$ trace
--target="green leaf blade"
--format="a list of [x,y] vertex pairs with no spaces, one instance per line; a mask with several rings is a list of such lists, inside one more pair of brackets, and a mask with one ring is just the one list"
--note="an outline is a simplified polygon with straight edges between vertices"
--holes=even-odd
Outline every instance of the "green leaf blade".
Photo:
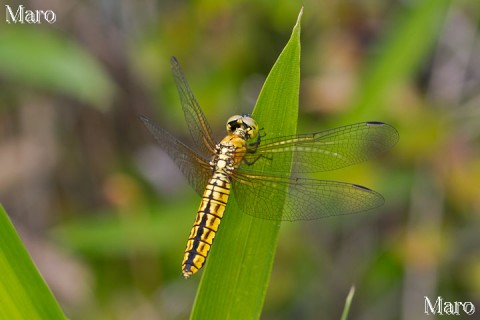
[[66,319],[66,318],[54,297],[33,263],[2,206],[0,204],[0,275],[0,299],[1,303],[0,312],[0,319]]
[[[242,212],[235,202],[234,190],[231,198],[204,271],[190,319],[256,319],[260,317],[273,263],[280,224],[276,221],[263,220],[254,218]],[[296,133],[300,76],[300,27],[301,11],[290,39],[274,65],[262,89],[253,112],[252,116],[269,137],[292,134]]]

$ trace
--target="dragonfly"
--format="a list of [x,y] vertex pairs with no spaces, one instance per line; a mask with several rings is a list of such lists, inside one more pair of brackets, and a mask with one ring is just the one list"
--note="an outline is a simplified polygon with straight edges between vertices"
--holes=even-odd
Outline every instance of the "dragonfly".
[[176,57],[171,57],[171,67],[187,125],[194,143],[194,148],[190,148],[146,116],[139,117],[161,147],[172,159],[194,189],[202,197],[194,224],[189,236],[182,263],[182,275],[187,278],[194,274],[204,265],[223,216],[231,193],[243,212],[257,218],[281,221],[309,220],[332,216],[369,211],[384,204],[382,195],[366,187],[349,183],[305,178],[298,175],[307,173],[335,170],[368,160],[385,152],[397,143],[399,135],[395,128],[385,123],[376,121],[362,122],[317,132],[269,138],[249,114],[235,115],[229,118],[226,125],[227,134],[219,143],[215,139],[209,124],[186,79]]

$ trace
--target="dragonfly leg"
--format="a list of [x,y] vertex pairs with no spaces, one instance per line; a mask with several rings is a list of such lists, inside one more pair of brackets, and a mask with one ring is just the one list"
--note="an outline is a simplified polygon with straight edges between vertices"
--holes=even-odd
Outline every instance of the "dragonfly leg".
[[257,149],[261,142],[261,138],[265,137],[266,135],[267,134],[262,131],[265,129],[261,128],[256,140],[255,141],[248,144],[247,153],[255,153]]
[[[246,152],[252,154],[256,153],[257,149],[261,142],[261,138],[265,137],[266,135],[263,128],[261,128],[256,140],[248,145]],[[272,158],[270,158],[265,155],[261,154],[262,155],[258,155],[252,160],[248,160],[245,158],[242,159],[243,162],[248,165],[252,165],[262,157],[268,159],[268,160],[272,160]]]
[[250,160],[250,161],[245,158],[242,159],[243,162],[248,165],[252,165],[256,162],[261,158],[264,158],[271,161],[273,158],[262,154],[261,155],[257,155],[253,160]]

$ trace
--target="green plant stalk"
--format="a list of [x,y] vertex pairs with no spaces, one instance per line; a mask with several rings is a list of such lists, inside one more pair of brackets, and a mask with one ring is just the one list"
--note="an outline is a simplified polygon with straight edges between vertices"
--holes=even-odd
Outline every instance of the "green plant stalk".
[[0,319],[27,319],[31,320],[40,319],[47,319],[51,320],[62,319],[66,319],[53,295],[36,268],[1,204],[0,206]]
[[[256,319],[260,318],[272,268],[280,225],[277,221],[262,220],[254,218],[242,212],[235,202],[235,194],[233,189],[233,196],[230,200],[203,273],[191,315],[191,319]],[[259,96],[252,115],[269,138],[277,136],[295,134],[296,130],[298,114],[298,103],[300,76],[300,23],[303,8],[288,42],[270,72]]]
[[356,286],[352,285],[346,299],[344,309],[341,318],[341,320],[347,320],[350,308],[353,298],[355,291],[355,287]]

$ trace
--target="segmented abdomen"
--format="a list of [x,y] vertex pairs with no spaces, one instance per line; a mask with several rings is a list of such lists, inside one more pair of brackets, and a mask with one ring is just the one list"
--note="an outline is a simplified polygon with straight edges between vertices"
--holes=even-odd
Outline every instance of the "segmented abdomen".
[[203,195],[201,203],[192,229],[187,244],[182,265],[182,271],[185,278],[187,278],[198,271],[204,264],[223,216],[230,192],[230,181],[227,175],[221,172],[215,172],[213,176],[210,180]]

